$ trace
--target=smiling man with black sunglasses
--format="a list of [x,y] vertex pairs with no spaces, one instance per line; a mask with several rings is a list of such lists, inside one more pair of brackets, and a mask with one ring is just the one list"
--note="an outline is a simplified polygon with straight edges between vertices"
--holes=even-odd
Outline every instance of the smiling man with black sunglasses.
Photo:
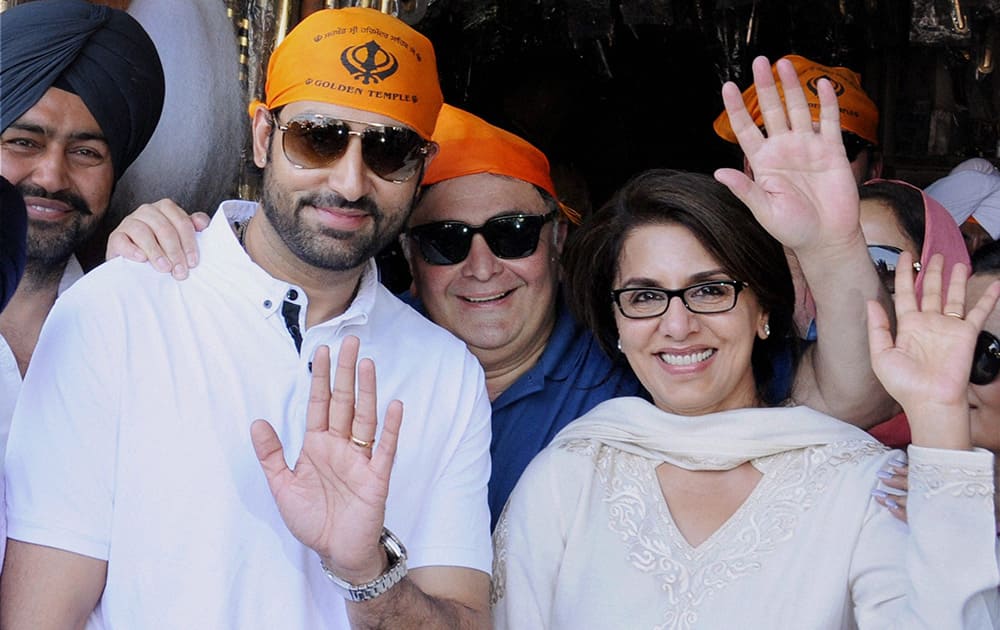
[[413,277],[411,291],[415,307],[464,341],[483,366],[492,407],[492,473],[489,483],[489,502],[494,525],[508,496],[528,463],[565,425],[608,398],[640,394],[641,388],[630,371],[619,369],[599,347],[594,337],[571,317],[560,296],[560,257],[570,222],[579,220],[576,212],[559,202],[545,155],[525,140],[463,110],[444,105],[433,138],[441,149],[425,175],[424,190],[401,242]]
[[57,304],[45,327],[22,393],[8,452],[9,559],[1,580],[4,628],[234,628],[487,628],[491,553],[486,488],[489,473],[489,405],[481,365],[459,340],[413,311],[379,283],[374,255],[399,235],[412,209],[423,171],[436,150],[430,139],[442,101],[431,42],[401,21],[372,9],[350,8],[314,12],[289,33],[271,55],[264,101],[251,104],[254,161],[264,171],[262,201],[225,201],[199,237],[202,260],[184,283],[121,258],[100,266]]

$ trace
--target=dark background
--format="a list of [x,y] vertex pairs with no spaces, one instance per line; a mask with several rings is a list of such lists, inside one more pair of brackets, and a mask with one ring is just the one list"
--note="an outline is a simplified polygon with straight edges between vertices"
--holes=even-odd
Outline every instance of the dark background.
[[725,79],[747,88],[753,57],[763,54],[773,59],[793,52],[825,64],[848,66],[862,75],[863,85],[879,106],[886,174],[924,186],[966,157],[981,156],[995,161],[997,151],[996,74],[983,59],[991,59],[1000,2],[961,1],[962,19],[956,20],[954,0],[726,1],[607,0],[525,1],[437,0],[416,27],[434,41],[446,100],[526,138],[549,155],[561,194],[584,211],[603,202],[629,176],[648,167],[665,167],[708,172],[719,166],[739,166],[738,152],[715,135],[710,124],[722,110],[720,88]]

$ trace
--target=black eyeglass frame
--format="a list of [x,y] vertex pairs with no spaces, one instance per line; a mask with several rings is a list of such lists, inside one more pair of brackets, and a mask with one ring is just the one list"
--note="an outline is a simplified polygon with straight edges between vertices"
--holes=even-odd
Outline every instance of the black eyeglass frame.
[[[279,120],[277,110],[269,111],[272,126],[282,132],[282,150],[285,157],[294,168],[302,170],[311,170],[330,167],[345,154],[349,147],[350,137],[355,135],[362,143],[362,157],[367,168],[380,178],[391,183],[402,184],[413,178],[420,170],[420,163],[433,153],[436,146],[434,142],[425,140],[414,130],[400,126],[358,121],[319,114],[296,116],[283,124]],[[342,124],[347,138],[343,148],[322,165],[313,167],[301,164],[290,156],[285,142],[289,135],[302,136],[308,134],[308,129],[301,133],[297,132],[290,127],[293,123],[315,124],[315,128],[323,128]],[[379,132],[384,139],[387,130],[411,135],[416,138],[414,145],[401,160],[403,165],[395,170],[382,175],[369,163],[364,141],[366,135],[373,130]],[[349,124],[362,125],[364,129],[358,130],[350,128]],[[393,175],[401,172],[406,174],[395,177]]]
[[[534,254],[537,249],[541,236],[541,231],[545,224],[557,218],[560,214],[559,210],[552,210],[544,214],[515,213],[496,216],[477,226],[473,226],[464,222],[451,220],[432,222],[411,227],[407,231],[407,235],[416,242],[422,259],[429,264],[437,266],[445,266],[459,264],[466,260],[471,250],[472,240],[476,234],[481,234],[490,250],[498,259],[511,260],[526,258]],[[498,222],[509,221],[518,220],[526,222],[526,234],[528,234],[527,227],[534,231],[534,237],[529,249],[526,245],[516,255],[507,255],[497,251],[498,245],[491,234],[492,226],[496,226]],[[432,247],[441,255],[441,250],[431,243],[427,233],[444,226],[456,226],[462,228],[461,237],[466,240],[461,248],[462,256],[456,259],[446,257],[442,254],[440,258],[433,257],[427,248]]]
[[[630,319],[649,319],[661,316],[666,313],[673,298],[678,297],[689,312],[697,314],[716,314],[728,312],[734,309],[738,302],[738,296],[742,290],[749,286],[746,282],[735,280],[715,280],[698,283],[678,289],[667,289],[659,287],[627,287],[611,291],[611,295],[614,302],[623,316]],[[689,304],[685,295],[690,290],[720,284],[732,287],[734,290],[732,304],[725,309],[705,311],[694,308]],[[649,291],[665,295],[664,306],[662,311],[658,313],[639,316],[626,314],[621,302],[621,296],[628,292]]]

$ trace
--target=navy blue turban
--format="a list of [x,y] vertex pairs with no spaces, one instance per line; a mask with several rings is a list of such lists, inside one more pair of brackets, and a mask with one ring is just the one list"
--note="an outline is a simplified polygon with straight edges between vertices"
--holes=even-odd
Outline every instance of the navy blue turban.
[[0,15],[0,131],[4,130],[37,103],[51,86],[77,94],[86,105],[106,137],[109,144],[116,181],[141,152],[156,128],[162,110],[165,86],[162,67],[153,42],[139,23],[124,11],[89,3],[85,0],[37,0],[9,8]]
[[25,266],[27,220],[25,203],[21,195],[9,181],[0,176],[0,311],[5,306],[12,296],[23,273]]

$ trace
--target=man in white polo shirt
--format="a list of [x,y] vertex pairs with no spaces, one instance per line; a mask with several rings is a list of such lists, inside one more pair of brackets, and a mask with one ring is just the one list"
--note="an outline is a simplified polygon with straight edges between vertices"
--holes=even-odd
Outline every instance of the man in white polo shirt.
[[[464,627],[487,626],[490,552],[486,485],[489,474],[489,403],[480,366],[461,342],[404,305],[379,284],[372,256],[395,237],[408,217],[427,160],[436,150],[429,140],[441,102],[433,50],[426,39],[396,19],[367,8],[315,12],[290,32],[269,61],[266,103],[252,103],[254,159],[264,170],[263,202],[226,201],[200,239],[202,261],[186,283],[121,258],[95,270],[59,300],[45,325],[15,414],[7,460],[8,555],[0,581],[0,626],[13,628],[241,628]],[[331,399],[328,356],[339,357]]]

